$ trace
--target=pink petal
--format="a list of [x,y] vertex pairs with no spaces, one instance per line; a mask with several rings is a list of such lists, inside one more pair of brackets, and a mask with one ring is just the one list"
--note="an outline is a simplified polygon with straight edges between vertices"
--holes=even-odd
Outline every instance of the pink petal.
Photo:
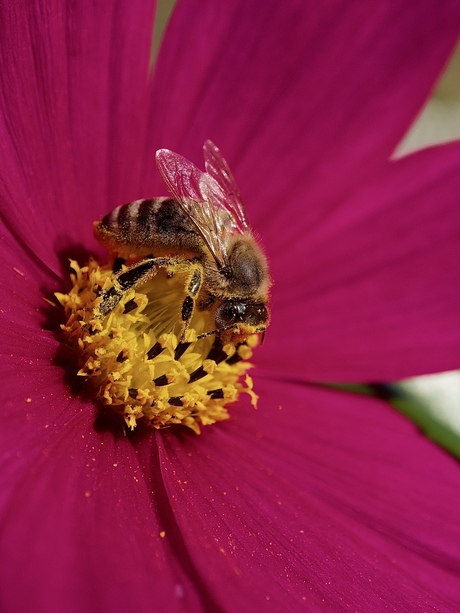
[[24,344],[29,355],[40,349],[40,345],[34,345],[35,340],[43,337],[43,331],[50,308],[44,300],[53,298],[53,292],[57,290],[62,283],[56,275],[40,261],[26,243],[19,243],[9,232],[0,219],[0,335],[2,339],[0,346],[0,352],[6,356],[14,355],[20,346],[16,342],[16,337],[23,335],[25,340]]
[[[95,406],[84,398],[82,382],[76,382],[73,352],[59,344],[49,330],[43,329],[49,309],[43,299],[55,277],[24,249],[20,248],[6,233],[0,244],[1,275],[0,342],[2,427],[0,434],[1,461],[0,474],[0,598],[2,611],[49,611],[134,610],[148,613],[155,607],[170,611],[197,610],[201,604],[182,562],[164,539],[163,530],[169,525],[168,504],[160,482],[154,433],[144,442],[124,437],[121,425],[115,433],[98,418]],[[141,458],[140,449],[147,447]]]
[[258,363],[272,370],[290,377],[343,381],[395,380],[413,375],[457,368],[460,351],[460,269],[460,212],[459,203],[460,183],[460,143],[424,151],[388,165],[385,174],[346,200],[340,209],[307,235],[294,225],[292,229],[297,235],[288,239],[289,249],[282,251],[282,236],[273,247],[278,256],[272,263],[275,279],[273,294],[273,323],[268,332],[266,345],[258,355]]
[[424,439],[410,424],[379,400],[309,387],[258,380],[258,389],[262,394],[259,412],[245,406],[234,410],[231,423],[207,429],[200,438],[166,432],[160,448],[164,477],[184,541],[200,574],[205,577],[218,606],[227,611],[309,611],[456,610],[460,605],[458,586],[460,555],[457,509],[451,497],[460,485],[457,462]]
[[[117,3],[80,6],[58,0],[54,0],[43,7],[37,3],[8,3],[3,6],[0,24],[0,164],[1,171],[0,192],[2,210],[7,212],[10,226],[36,254],[58,270],[56,252],[74,242],[89,244],[94,219],[116,205],[137,195],[141,155],[137,153],[141,135],[145,131],[148,64],[153,17],[153,2],[123,0]],[[41,228],[48,240],[42,241],[36,229]]]
[[94,406],[71,396],[59,381],[57,368],[44,360],[30,373],[28,389],[20,368],[8,369],[4,379],[0,513],[0,581],[4,611],[32,610],[39,603],[42,611],[91,610],[96,602],[99,610],[181,610],[272,611],[293,610],[307,602],[310,610],[344,610],[353,603],[360,610],[381,610],[383,606],[412,611],[411,603],[423,610],[455,610],[459,604],[456,573],[460,569],[457,518],[451,495],[459,486],[458,465],[418,434],[414,427],[379,401],[331,391],[259,380],[255,383],[262,397],[259,412],[245,406],[234,407],[232,421],[205,430],[201,437],[175,431],[124,436],[108,422],[96,420]]
[[[2,467],[0,473],[0,545],[1,549],[0,576],[2,611],[44,611],[51,613],[65,611],[137,611],[141,612],[199,610],[200,600],[193,584],[193,574],[183,568],[187,561],[178,558],[171,539],[169,502],[165,496],[159,471],[154,433],[144,441],[123,436],[121,429],[116,432],[94,427],[95,410],[92,404],[71,397],[56,373],[29,395],[29,403],[24,396],[28,391],[16,388],[18,381],[8,375],[8,384],[3,396],[3,426],[0,434],[2,450]],[[31,385],[36,386],[36,376],[32,375]]]
[[48,612],[105,610],[132,610],[149,613],[155,606],[170,611],[197,610],[200,604],[189,577],[162,531],[169,527],[168,504],[159,477],[155,437],[152,432],[145,442],[123,436],[120,420],[115,432],[100,419],[93,403],[85,399],[83,383],[75,377],[74,357],[70,349],[60,345],[49,330],[43,329],[50,307],[46,307],[41,290],[58,281],[7,236],[0,244],[1,275],[0,356],[2,367],[2,408],[0,488],[0,597],[2,611],[44,611]]
[[[79,10],[58,2],[43,5],[9,3],[0,21],[0,168],[0,214],[2,407],[0,493],[0,601],[6,611],[128,610],[145,611],[283,610],[308,606],[309,610],[458,609],[459,556],[457,520],[451,494],[458,489],[458,467],[380,402],[339,393],[260,380],[261,411],[241,407],[231,422],[208,430],[200,437],[167,433],[124,437],[97,418],[94,405],[73,394],[60,364],[70,359],[48,330],[39,304],[55,282],[63,247],[90,244],[91,221],[113,205],[148,193],[137,193],[145,152],[139,145],[145,126],[145,97],[151,10],[143,1]],[[380,306],[392,286],[381,270],[388,263],[412,289],[427,291],[425,280],[413,272],[428,264],[434,302],[451,300],[449,271],[436,280],[453,244],[452,188],[459,186],[440,170],[459,158],[415,158],[425,182],[414,184],[412,159],[394,165],[387,182],[370,184],[353,200],[344,189],[380,167],[426,94],[450,47],[458,27],[456,3],[421,3],[417,10],[352,4],[350,21],[334,10],[302,22],[306,5],[269,5],[227,4],[223,10],[235,11],[230,37],[222,37],[230,23],[210,4],[205,13],[179,7],[189,32],[199,36],[192,44],[180,33],[194,70],[188,72],[184,57],[175,60],[183,107],[170,80],[171,97],[161,87],[154,96],[158,108],[171,104],[178,121],[170,133],[185,146],[162,143],[188,155],[209,135],[241,161],[242,188],[258,185],[258,214],[264,234],[277,235],[290,205],[269,219],[265,209],[285,191],[323,197],[309,221],[337,204],[330,196],[344,190],[345,206],[310,233],[311,289],[296,288],[282,248],[276,270],[287,306],[275,301],[273,369],[304,376],[299,353],[321,341],[315,373],[374,373],[361,364],[373,337],[380,343],[369,359],[390,358],[399,350],[419,367],[419,317],[405,336],[397,312],[378,308],[362,254],[368,255],[368,239],[385,242],[385,258],[368,259],[378,272]],[[400,199],[419,199],[417,216],[433,230],[421,249],[411,228],[413,209],[398,217],[397,229],[409,233],[406,242],[389,238],[387,215],[397,213],[401,183],[407,189]],[[370,296],[368,315],[362,314],[362,330],[377,320],[383,331],[355,339],[355,330],[346,329],[343,354],[331,321],[353,325],[360,306]],[[442,346],[453,313],[426,304],[425,315],[445,316],[447,321],[429,328],[429,348]],[[340,112],[323,115],[324,92],[343,92]],[[328,295],[320,269],[339,282],[340,310]],[[311,143],[293,147],[294,135],[312,123]],[[344,298],[348,271],[356,272],[357,297]],[[412,307],[421,295],[402,291],[401,305]],[[300,308],[311,294],[312,323]],[[158,113],[154,128],[176,120]],[[381,223],[381,233],[366,234],[371,221]],[[357,86],[364,93],[360,110],[355,108]],[[443,205],[435,215],[430,204],[436,196]],[[437,248],[434,256],[424,257],[427,242]],[[211,84],[204,73],[208,67],[218,76]],[[304,61],[308,55],[312,68],[307,80]],[[196,70],[197,57],[211,62]],[[335,177],[323,190],[324,174]],[[439,40],[431,39],[431,27],[439,31]],[[237,117],[243,103],[248,116]],[[227,77],[238,72],[240,84]],[[305,168],[312,172],[306,187]],[[393,318],[399,331],[390,333]]]
[[201,143],[209,137],[219,146],[234,171],[255,226],[268,238],[293,214],[298,215],[301,202],[304,228],[334,204],[334,199],[348,192],[362,177],[374,172],[386,161],[424,101],[457,39],[460,28],[460,5],[454,1],[441,3],[430,0],[417,3],[417,11],[410,0],[377,3],[334,1],[322,3],[235,0],[223,3],[209,2],[183,2],[178,4],[164,39],[155,74],[151,119],[145,155],[146,192],[158,190],[158,182],[151,188],[149,152],[154,148],[167,147],[201,164]]

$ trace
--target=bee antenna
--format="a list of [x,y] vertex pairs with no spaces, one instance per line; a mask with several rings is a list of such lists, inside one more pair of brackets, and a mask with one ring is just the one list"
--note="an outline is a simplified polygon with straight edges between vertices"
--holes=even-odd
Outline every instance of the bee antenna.
[[232,329],[236,328],[235,327],[234,325],[229,325],[229,326],[217,329],[198,335],[196,340],[199,340],[218,333]]
[[[204,333],[201,334],[197,336],[196,340],[199,340],[218,333],[233,329],[235,329],[235,325],[231,325],[217,329]],[[255,332],[262,333],[262,335],[260,345],[263,345],[265,339],[266,329],[267,328],[263,328],[263,329],[256,330]]]

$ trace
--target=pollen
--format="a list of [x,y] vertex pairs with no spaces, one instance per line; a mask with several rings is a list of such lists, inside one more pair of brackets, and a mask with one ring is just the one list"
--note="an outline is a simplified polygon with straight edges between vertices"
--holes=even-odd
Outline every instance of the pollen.
[[129,428],[133,430],[140,421],[156,429],[179,425],[187,426],[199,434],[201,427],[228,419],[227,406],[236,401],[240,393],[248,394],[254,407],[258,403],[248,371],[253,348],[259,343],[257,335],[251,335],[243,340],[225,340],[215,335],[202,336],[204,331],[216,328],[210,311],[197,309],[182,341],[180,308],[185,296],[184,289],[186,281],[183,274],[159,269],[154,278],[140,286],[129,290],[111,312],[103,317],[98,312],[102,292],[112,288],[113,271],[110,265],[101,265],[92,258],[85,267],[72,260],[72,286],[68,294],[56,293],[56,297],[64,309],[67,320],[61,327],[66,341],[77,351],[79,358],[78,375],[85,378],[99,401],[121,415]]

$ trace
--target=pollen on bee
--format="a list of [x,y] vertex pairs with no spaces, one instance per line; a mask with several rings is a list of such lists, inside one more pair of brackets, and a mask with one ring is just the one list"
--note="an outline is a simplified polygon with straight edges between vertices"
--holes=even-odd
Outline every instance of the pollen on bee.
[[244,343],[225,342],[214,335],[204,336],[203,331],[214,328],[214,323],[208,311],[197,311],[190,323],[185,339],[181,339],[181,306],[184,299],[184,276],[180,271],[172,276],[167,270],[159,269],[153,280],[126,292],[113,310],[104,317],[96,315],[101,293],[112,287],[114,271],[110,265],[101,265],[92,258],[85,267],[72,260],[72,287],[67,294],[57,293],[56,297],[64,309],[67,320],[62,328],[66,341],[75,348],[79,356],[79,376],[86,378],[93,387],[98,400],[123,416],[128,427],[132,429],[141,421],[157,429],[179,424],[186,426],[199,433],[200,427],[228,419],[227,405],[235,402],[241,392],[247,393],[255,407],[257,401],[248,372],[253,348],[258,342],[257,335],[252,335]]

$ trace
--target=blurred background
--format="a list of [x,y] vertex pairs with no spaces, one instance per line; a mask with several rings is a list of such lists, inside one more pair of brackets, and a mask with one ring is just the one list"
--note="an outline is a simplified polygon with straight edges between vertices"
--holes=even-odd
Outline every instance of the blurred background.
[[[403,155],[425,146],[460,139],[460,45],[459,45],[440,80],[433,94],[401,143],[396,154]],[[435,424],[446,425],[460,440],[460,371],[452,372],[415,378],[402,383],[403,389],[415,394],[422,400],[422,409],[426,411],[428,418],[432,418]]]

